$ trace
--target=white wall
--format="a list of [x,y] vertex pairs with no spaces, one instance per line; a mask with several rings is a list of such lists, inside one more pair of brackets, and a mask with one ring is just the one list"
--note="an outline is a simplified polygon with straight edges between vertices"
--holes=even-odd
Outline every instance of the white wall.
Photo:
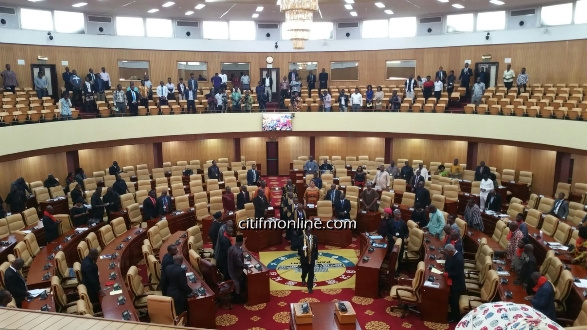
[[[483,45],[542,42],[583,39],[587,37],[587,24],[517,30],[492,31],[490,40],[485,40],[486,32],[448,34],[431,36],[421,36],[406,38],[363,39],[347,40],[311,40],[306,42],[306,47],[302,52],[342,51],[396,49],[431,48],[437,47]],[[82,34],[62,34],[53,32],[54,40],[50,41],[46,32],[40,31],[9,29],[2,29],[0,36],[0,43],[44,45],[83,47],[167,50],[206,51],[247,52],[275,53],[280,52],[295,52],[290,41],[279,41],[279,49],[274,48],[275,41],[237,41],[215,40],[193,40],[166,38],[131,37],[113,36],[102,36]]]

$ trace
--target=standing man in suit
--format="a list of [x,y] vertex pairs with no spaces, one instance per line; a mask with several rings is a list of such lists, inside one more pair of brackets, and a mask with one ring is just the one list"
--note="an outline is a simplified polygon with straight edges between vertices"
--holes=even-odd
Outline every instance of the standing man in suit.
[[140,99],[140,94],[138,90],[139,89],[134,86],[134,82],[130,82],[130,87],[127,89],[126,94],[127,105],[132,116],[137,116],[138,114],[138,110]]
[[460,87],[465,87],[466,89],[466,96],[468,99],[470,92],[470,79],[473,74],[472,70],[469,68],[469,64],[465,62],[465,66],[461,71],[459,78],[460,83]]
[[[43,226],[45,229],[45,234],[46,242],[49,243],[56,239],[59,235],[59,226],[62,220],[58,220],[53,216],[54,210],[52,206],[48,205],[45,210],[42,218]],[[1,209],[1,203],[0,206]]]
[[[310,294],[313,292],[314,276],[314,270],[316,261],[318,258],[318,240],[316,236],[312,235],[310,228],[306,228],[302,234],[303,242],[300,247],[298,251],[300,258],[300,262],[302,270],[302,274],[301,277],[302,281],[302,285],[307,284],[308,291]],[[308,280],[306,284],[306,276]]]
[[262,81],[264,88],[264,94],[266,97],[267,102],[271,102],[272,94],[273,80],[268,71]]
[[67,92],[71,92],[73,91],[73,87],[70,80],[72,74],[71,73],[69,67],[66,67],[65,70],[66,71],[62,73],[62,79],[64,80],[65,88]]
[[455,322],[460,319],[459,298],[462,292],[466,290],[464,270],[464,262],[463,255],[457,251],[453,244],[449,244],[445,246],[446,259],[444,276],[450,286],[449,303],[451,310],[449,317],[449,323]]
[[225,226],[223,226],[219,232],[217,243],[214,255],[217,263],[217,268],[222,274],[225,281],[230,279],[228,272],[228,251],[232,245],[231,238],[233,234],[234,227],[232,221],[228,221]]
[[[187,87],[185,91],[185,99],[188,100],[187,105],[187,112],[189,113],[193,112],[194,114],[196,110],[195,108],[195,104],[194,100],[196,99],[197,95],[198,85],[198,81],[194,78],[194,74],[192,72],[190,75],[190,79],[188,80]],[[190,93],[191,95],[191,103],[190,100]]]
[[311,97],[311,90],[314,89],[315,89],[316,77],[313,73],[314,72],[310,71],[308,77],[307,75],[308,91],[308,97]]
[[249,193],[247,190],[247,186],[244,185],[240,187],[240,191],[238,195],[237,196],[237,210],[240,210],[245,208],[245,204],[250,203],[250,198]]
[[173,258],[173,264],[167,266],[164,270],[165,275],[168,280],[167,292],[166,296],[173,298],[175,305],[175,311],[177,316],[187,310],[187,297],[193,295],[192,289],[188,286],[186,272],[181,266],[184,260],[182,255],[175,255]]
[[210,227],[208,234],[209,237],[212,242],[213,250],[215,250],[218,238],[218,234],[223,224],[220,220],[223,214],[219,211],[214,214],[213,215],[214,219],[212,224]]
[[409,184],[414,174],[413,168],[409,165],[408,161],[405,161],[404,166],[401,168],[400,173],[400,177],[405,180],[407,184]]
[[146,220],[150,220],[158,217],[159,213],[157,212],[159,211],[157,203],[156,191],[155,190],[151,190],[148,195],[148,196],[143,202],[143,218],[146,222]]
[[502,205],[501,197],[500,195],[496,193],[494,189],[490,189],[488,196],[486,197],[485,210],[490,210],[499,213],[501,212],[501,203]]
[[260,174],[258,170],[256,168],[256,164],[252,164],[252,165],[251,169],[247,171],[247,185],[254,185],[259,186]]
[[412,191],[415,192],[418,187],[420,182],[424,183],[425,179],[424,180],[424,176],[421,175],[421,171],[418,169],[415,174],[410,181],[410,185],[412,186]]
[[539,272],[535,272],[531,274],[531,279],[534,285],[535,285],[534,290],[536,292],[531,300],[532,307],[539,311],[552,320],[556,322],[555,295],[554,287],[545,276],[542,276]]
[[86,75],[86,79],[84,84],[82,84],[83,99],[84,111],[87,112],[96,112],[96,109],[95,105],[96,105],[94,98],[94,94],[95,90],[94,86],[90,81],[90,77]]
[[86,76],[87,79],[88,77],[90,82],[93,86],[95,84],[96,76],[94,73],[92,67],[91,69],[90,67],[89,72]]
[[170,196],[168,196],[167,190],[163,190],[161,196],[157,199],[158,213],[160,215],[164,215],[170,213],[171,213],[171,200]]
[[561,192],[558,196],[558,199],[556,199],[551,210],[550,209],[549,214],[551,214],[555,216],[564,220],[565,220],[568,215],[569,211],[569,205],[567,201],[565,199],[565,194]]
[[415,203],[420,203],[420,205],[426,206],[430,205],[430,195],[429,191],[425,188],[425,184],[424,181],[417,181],[417,186],[414,192],[415,194]]
[[101,290],[99,279],[98,268],[96,261],[98,260],[99,254],[98,249],[91,249],[86,257],[82,261],[81,265],[82,279],[82,283],[86,286],[91,303],[98,303]]
[[167,289],[169,285],[169,280],[167,276],[166,277],[166,272],[164,271],[167,267],[168,266],[173,264],[173,257],[177,254],[178,250],[176,244],[172,244],[167,246],[167,252],[163,257],[161,263],[161,277],[160,282],[161,286],[162,294],[166,296],[167,294]]
[[351,205],[349,200],[345,199],[345,195],[344,192],[341,192],[338,200],[334,203],[335,209],[335,216],[339,219],[350,219],[350,217]]
[[[292,188],[285,193],[283,195],[281,199],[280,206],[280,219],[284,221],[289,222],[290,220],[294,220],[294,215],[295,207],[297,204],[295,200],[295,196]],[[287,226],[285,231],[286,231],[285,239],[288,241],[291,241],[293,230],[290,226]]]
[[323,199],[331,201],[332,205],[334,205],[340,199],[341,191],[336,189],[336,185],[335,184],[331,184],[331,189],[327,191],[325,198]]
[[297,81],[299,76],[296,69],[294,69],[288,74],[288,78],[290,85],[292,81]]
[[213,159],[212,164],[209,168],[208,166],[208,178],[211,179],[215,179],[219,180],[219,176],[220,172],[219,168],[217,165],[216,160],[214,160]]
[[242,302],[244,299],[246,302],[246,296],[242,294],[245,292],[246,286],[246,277],[244,271],[247,267],[244,262],[244,255],[242,250],[243,240],[244,240],[242,235],[237,235],[235,244],[229,248],[227,258],[228,272],[230,276],[234,283],[234,292],[233,297],[236,302]]
[[253,202],[255,210],[255,218],[258,219],[264,219],[266,210],[269,206],[269,204],[265,195],[265,191],[261,189],[260,188],[257,192],[256,196],[253,200]]
[[445,70],[444,71],[442,66],[441,65],[435,75],[435,78],[439,78],[439,80],[444,84],[442,85],[446,85],[447,74]]
[[479,166],[476,167],[474,181],[481,181],[483,178],[485,174],[490,175],[490,168],[486,166],[485,162],[483,161],[481,161]]
[[414,89],[415,89],[417,85],[416,81],[413,76],[413,74],[410,74],[410,75],[406,81],[405,80],[405,85],[406,99],[414,99]]
[[5,282],[6,288],[12,295],[15,301],[18,308],[22,308],[22,301],[29,295],[25,279],[19,271],[24,267],[24,261],[20,258],[16,258],[12,263],[10,267],[6,270],[5,275]]
[[117,162],[118,161],[113,161],[112,166],[109,167],[109,175],[116,175],[122,172]]
[[319,81],[319,94],[320,94],[322,89],[327,89],[328,79],[329,81],[329,76],[323,67],[318,79]]

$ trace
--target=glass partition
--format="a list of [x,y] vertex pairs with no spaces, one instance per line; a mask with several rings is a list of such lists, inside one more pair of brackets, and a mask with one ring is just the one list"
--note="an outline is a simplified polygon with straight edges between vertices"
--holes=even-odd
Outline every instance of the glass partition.
[[143,79],[145,75],[149,75],[149,61],[118,60],[119,78],[120,81],[139,80]]
[[405,80],[411,73],[416,78],[416,60],[390,60],[386,62],[386,80]]
[[[246,73],[250,76],[250,63],[238,63],[224,62],[226,63],[221,63],[221,70],[227,75],[228,79],[228,81],[232,81],[232,77],[237,76],[240,80],[241,74],[242,76],[245,72]],[[256,86],[258,84],[250,82],[252,86]]]
[[182,78],[186,81],[190,78],[190,74],[193,73],[195,78],[199,81],[209,81],[209,78],[207,70],[207,62],[177,62],[178,78]]
[[358,69],[359,63],[358,61],[349,61],[347,62],[331,62],[331,75],[330,79],[334,81],[339,80],[350,81],[354,81],[359,80],[359,73]]
[[[318,67],[318,63],[316,62],[290,62],[289,64],[289,68],[288,72],[293,72],[291,71],[296,70],[302,82],[306,82],[307,76],[309,75],[310,71],[316,76],[316,80],[318,80],[318,73],[319,75]],[[284,77],[287,74],[283,74]]]

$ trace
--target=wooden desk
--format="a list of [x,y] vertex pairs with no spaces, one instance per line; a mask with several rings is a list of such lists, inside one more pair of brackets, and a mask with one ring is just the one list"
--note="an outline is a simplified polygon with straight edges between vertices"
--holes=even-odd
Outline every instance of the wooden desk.
[[256,222],[256,225],[266,225],[266,227],[259,229],[247,229],[243,230],[239,228],[237,223],[236,225],[237,230],[242,233],[247,242],[247,249],[254,252],[258,252],[269,247],[282,244],[283,238],[282,234],[283,230],[277,228],[277,221],[280,220],[272,219],[267,219],[262,222]]
[[18,239],[13,235],[9,235],[1,241],[3,245],[0,245],[0,262],[4,262],[8,260],[8,255],[13,253],[14,248],[18,242]]
[[50,199],[46,201],[41,201],[39,204],[40,212],[41,216],[45,210],[47,206],[52,206],[54,210],[54,214],[70,214],[70,210],[68,205],[68,201],[66,197],[60,197],[62,198]]
[[459,180],[459,184],[460,190],[459,195],[462,191],[462,193],[471,193],[472,183],[472,181],[466,180]]
[[[143,241],[147,236],[147,230],[143,229],[131,229],[114,239],[111,243],[104,247],[97,262],[99,273],[99,278],[102,289],[105,293],[105,296],[100,297],[100,302],[105,319],[123,320],[122,313],[128,310],[131,315],[131,321],[139,321],[138,314],[134,306],[132,294],[125,284],[127,271],[132,265],[136,265],[139,261],[143,259],[141,248]],[[107,286],[106,282],[113,282],[120,285],[121,294],[115,295],[109,295],[114,286]],[[126,300],[125,305],[119,305],[117,300],[119,296],[123,296]],[[102,258],[106,255],[111,255],[115,253],[119,254],[116,259]],[[110,279],[110,273],[116,274],[116,279]],[[108,268],[111,263],[115,266],[113,269]],[[119,250],[116,249],[121,243],[123,247]]]
[[294,305],[290,303],[290,330],[308,330],[312,329],[323,330],[338,330],[336,329],[345,330],[359,330],[361,328],[357,320],[354,325],[352,324],[340,324],[334,312],[335,310],[334,302],[318,302],[314,303],[310,303],[310,307],[313,314],[313,324],[304,324],[298,325],[295,321],[295,314]]
[[206,295],[202,296],[197,295],[188,299],[188,321],[186,325],[190,327],[216,328],[215,319],[216,310],[215,299],[215,295],[205,282],[194,270],[189,262],[189,250],[187,244],[188,239],[185,231],[177,231],[170,236],[162,245],[160,251],[163,251],[159,254],[161,263],[169,245],[177,243],[178,253],[184,257],[183,263],[186,267],[186,271],[193,273],[196,278],[195,284],[188,280],[188,286],[194,291],[202,286],[206,291]]
[[[512,302],[518,304],[531,305],[530,301],[523,299],[528,295],[526,291],[522,285],[515,285],[514,282],[517,276],[511,266],[511,261],[504,258],[500,258],[498,259],[505,262],[505,264],[499,265],[494,262],[491,267],[496,271],[500,265],[504,270],[509,272],[510,276],[500,276],[500,282],[498,285],[498,289],[500,300],[506,302]],[[508,284],[502,284],[501,281],[502,277],[508,280]],[[506,297],[506,292],[508,291],[512,293],[512,298]]]
[[[208,243],[212,243],[209,236],[209,232],[212,224],[215,218],[211,215],[208,216],[202,219],[202,230],[201,230],[204,243],[206,244]],[[230,213],[226,214],[226,212],[221,219],[220,217],[220,222],[224,223],[230,220],[234,221],[235,219],[235,213],[230,214]]]
[[[51,277],[56,275],[55,264],[55,259],[49,260],[49,256],[55,254],[60,251],[64,252],[68,266],[73,268],[73,263],[77,261],[81,262],[77,253],[77,245],[91,232],[97,232],[103,226],[108,224],[102,222],[92,227],[82,227],[71,230],[50,243],[46,246],[42,247],[40,251],[33,261],[29,269],[26,282],[29,289],[34,289],[47,288],[51,286]],[[49,277],[45,280],[42,279],[45,274],[49,274]],[[85,230],[79,230],[83,228],[88,228]],[[57,248],[61,245],[61,249]]]
[[[540,237],[540,230],[530,226],[527,226],[528,230],[528,237],[530,242],[534,247],[534,254],[536,258],[538,264],[542,264],[545,258],[546,254],[551,248],[546,243],[557,242],[555,239],[549,236],[544,233]],[[555,250],[555,254],[562,262],[569,265],[574,257],[573,253],[569,253],[568,251],[559,250]]]
[[492,237],[484,233],[469,227],[468,231],[463,240],[464,247],[465,251],[471,252],[475,253],[477,251],[481,238],[486,238],[487,244],[494,252],[499,253],[505,253],[505,251],[499,244],[499,243],[492,239]]
[[39,296],[30,300],[26,299],[22,301],[22,308],[29,310],[41,311],[41,309],[45,304],[49,308],[46,312],[52,312],[56,313],[57,312],[53,293],[52,293],[48,287],[46,290],[47,294],[47,298],[41,299]]
[[170,232],[174,232],[182,230],[184,231],[193,226],[196,225],[196,221],[195,212],[193,208],[188,208],[188,209],[177,211],[163,215],[161,215],[154,219],[147,220],[147,228],[150,228],[154,226],[161,220],[164,218],[168,221],[168,225]]
[[486,213],[484,211],[480,213],[484,223],[484,233],[488,235],[488,236],[492,236],[495,230],[496,225],[499,220],[503,219],[507,221],[510,221],[509,217],[502,218],[496,215]]
[[[261,265],[261,271],[253,267],[248,268],[249,271],[244,270],[247,280],[247,304],[250,306],[269,302],[270,298],[270,286],[269,269],[246,248],[246,239],[242,247],[242,248],[245,259],[245,264],[249,264],[253,266],[257,264]],[[236,239],[234,236],[231,240],[234,246]],[[246,260],[248,255],[251,260]]]
[[[345,247],[349,246],[352,242],[352,234],[353,230],[349,228],[341,229],[327,229],[327,223],[332,219],[320,219],[322,231],[317,229],[312,230],[312,234],[316,236],[318,239],[319,244],[330,245],[341,247]],[[314,218],[310,219],[314,221]]]
[[[355,295],[359,296],[372,298],[376,299],[379,298],[379,271],[385,259],[387,248],[376,248],[371,252],[369,251],[370,245],[370,240],[365,233],[360,233],[361,249],[362,252],[358,259],[356,267],[355,291]],[[386,243],[386,239],[375,240],[378,243]],[[367,256],[370,258],[367,262],[362,259]],[[394,270],[390,270],[393,274]]]
[[359,211],[357,214],[357,232],[361,233],[368,232],[372,232],[376,231],[379,227],[382,218],[381,213],[372,211]]
[[309,218],[317,216],[317,205],[312,206],[314,207],[308,207],[307,204],[304,208],[304,209],[306,216],[307,217]]
[[[444,269],[443,265],[438,263],[436,260],[444,259],[444,257],[438,250],[442,245],[441,240],[427,233],[426,234],[424,244],[425,253],[424,260],[426,267],[424,277],[425,281],[431,276],[435,278],[434,283],[439,283],[439,287],[429,287],[425,285],[422,286],[422,291],[421,316],[423,321],[442,323],[448,323],[448,309],[442,306],[448,306],[448,302],[450,290],[443,275],[432,273],[429,267],[431,265],[440,270]],[[430,259],[430,255],[435,255],[437,259]],[[435,250],[430,250],[430,246],[434,246]]]
[[[529,200],[530,190],[529,186],[525,183],[508,181],[502,181],[502,185],[506,187],[512,194],[512,197],[516,197],[520,199],[525,203]],[[504,200],[503,198],[502,201]]]
[[[574,282],[573,288],[566,302],[567,310],[565,318],[575,320],[579,314],[583,303],[586,298],[587,294],[587,289],[579,288]],[[567,265],[570,269],[573,276],[584,279],[587,278],[587,271],[584,266],[573,264]]]

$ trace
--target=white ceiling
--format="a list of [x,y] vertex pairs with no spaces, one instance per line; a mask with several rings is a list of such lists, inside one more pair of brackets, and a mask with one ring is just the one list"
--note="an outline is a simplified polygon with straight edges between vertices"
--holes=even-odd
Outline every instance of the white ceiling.
[[[0,0],[0,5],[17,6],[38,9],[45,9],[83,12],[96,15],[119,16],[135,16],[159,18],[167,18],[191,20],[253,20],[251,16],[258,6],[264,6],[263,10],[255,20],[259,22],[282,22],[284,15],[279,10],[275,0],[174,0],[175,5],[163,9],[162,5],[168,0],[45,0],[34,2],[23,0]],[[506,4],[499,6],[491,3],[487,0],[450,0],[446,3],[435,0],[354,0],[353,10],[357,12],[357,17],[353,17],[348,13],[352,10],[345,9],[346,0],[319,0],[320,13],[315,14],[314,21],[354,21],[370,19],[384,19],[392,17],[413,16],[424,17],[448,14],[453,14],[484,11],[519,9],[551,4],[561,3],[561,0],[503,0]],[[79,8],[72,7],[72,3],[85,2],[89,4]],[[465,9],[457,9],[451,6],[455,3],[463,5]],[[382,11],[389,8],[395,13],[389,16]],[[386,8],[377,8],[374,4],[381,1]],[[198,4],[206,4],[204,8],[200,10],[193,8]],[[149,15],[146,11],[156,8],[160,11]],[[194,15],[186,16],[186,11],[194,11]]]

